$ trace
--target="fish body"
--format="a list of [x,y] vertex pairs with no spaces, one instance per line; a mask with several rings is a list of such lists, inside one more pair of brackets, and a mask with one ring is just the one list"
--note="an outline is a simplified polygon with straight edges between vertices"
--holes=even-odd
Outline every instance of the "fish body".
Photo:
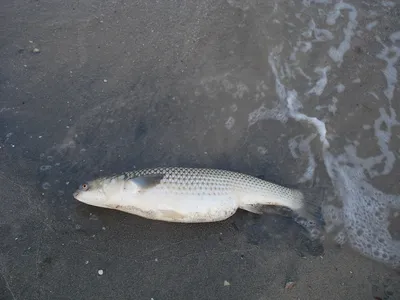
[[239,208],[257,214],[262,213],[262,207],[270,205],[285,207],[297,212],[304,208],[304,196],[300,191],[281,186],[249,175],[231,171],[215,169],[195,168],[166,167],[162,168],[144,169],[112,176],[99,178],[84,184],[74,193],[74,198],[84,203],[95,206],[113,209],[140,216],[149,219],[171,222],[190,223],[196,223],[222,221],[232,216]]

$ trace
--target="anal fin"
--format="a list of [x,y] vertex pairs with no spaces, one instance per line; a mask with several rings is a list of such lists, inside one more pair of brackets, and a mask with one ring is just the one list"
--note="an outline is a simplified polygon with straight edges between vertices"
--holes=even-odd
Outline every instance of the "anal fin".
[[293,213],[291,209],[281,206],[270,205],[254,204],[247,204],[240,207],[240,208],[249,212],[261,215],[262,214],[268,213],[280,215],[287,217],[291,217]]
[[241,209],[248,211],[255,214],[259,214],[259,215],[263,214],[265,210],[265,206],[257,204],[248,204],[240,206]]

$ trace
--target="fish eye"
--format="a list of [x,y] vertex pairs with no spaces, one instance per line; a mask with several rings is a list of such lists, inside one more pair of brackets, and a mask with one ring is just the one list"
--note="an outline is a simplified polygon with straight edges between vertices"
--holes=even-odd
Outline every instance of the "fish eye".
[[81,189],[86,191],[88,188],[88,184],[85,183],[81,185]]

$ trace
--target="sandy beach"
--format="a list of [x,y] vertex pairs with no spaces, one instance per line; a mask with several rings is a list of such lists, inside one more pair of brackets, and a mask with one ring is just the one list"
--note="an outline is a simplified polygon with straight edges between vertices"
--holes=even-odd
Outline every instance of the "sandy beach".
[[[398,183],[400,134],[398,77],[400,53],[400,4],[395,1],[273,1],[245,0],[129,1],[10,1],[2,3],[0,23],[0,186],[1,196],[0,223],[0,300],[70,300],[107,299],[160,300],[194,299],[265,300],[269,299],[312,300],[316,299],[389,300],[400,299],[400,190]],[[298,188],[306,194],[309,202],[321,208],[320,220],[324,222],[324,240],[311,242],[305,229],[290,218],[272,213],[258,216],[241,210],[224,222],[201,224],[177,224],[152,221],[124,213],[85,205],[73,199],[72,194],[79,185],[98,176],[156,166],[174,166],[220,168],[260,176],[275,183]]]

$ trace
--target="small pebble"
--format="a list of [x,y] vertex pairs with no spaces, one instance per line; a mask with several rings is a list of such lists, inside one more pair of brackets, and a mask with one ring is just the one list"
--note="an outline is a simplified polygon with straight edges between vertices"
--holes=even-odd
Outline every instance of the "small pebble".
[[224,286],[230,286],[230,284],[226,279],[224,282]]
[[295,282],[290,281],[286,283],[285,288],[287,290],[291,289],[295,286]]
[[40,49],[39,48],[35,48],[31,51],[33,51],[33,53],[40,53]]
[[41,166],[40,167],[40,171],[44,171],[42,172],[50,170],[52,167],[51,165],[43,165]]
[[106,83],[109,81],[106,79],[102,80]]
[[104,271],[100,269],[99,271],[98,269],[98,273],[100,276],[104,274]]
[[51,187],[50,183],[46,182],[45,181],[42,185],[42,189],[47,190]]

